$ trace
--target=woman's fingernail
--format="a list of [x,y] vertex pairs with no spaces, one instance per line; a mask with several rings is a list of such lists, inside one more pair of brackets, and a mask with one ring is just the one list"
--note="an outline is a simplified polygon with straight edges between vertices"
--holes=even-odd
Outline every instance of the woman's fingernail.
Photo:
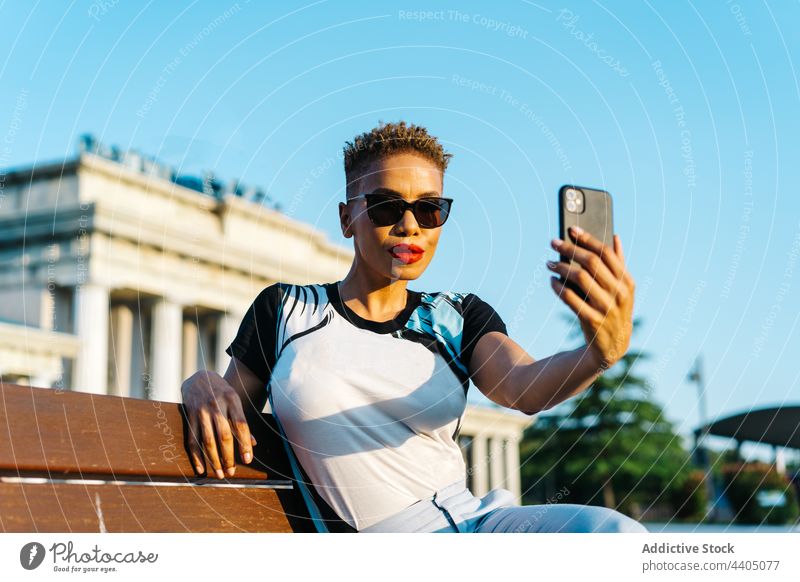
[[198,473],[201,474],[203,473],[203,469],[201,465],[197,464],[195,467]]
[[233,476],[235,472],[235,467],[229,467],[227,470],[228,476]]
[[548,260],[546,263],[549,268],[553,268],[555,267],[555,263],[551,261]]
[[559,247],[561,244],[561,239],[552,239],[551,242],[552,246],[557,247]]
[[582,228],[578,226],[572,226],[571,228],[573,233],[579,235],[583,234],[583,232],[584,232]]
[[224,479],[224,474],[222,470],[220,469],[218,469],[215,471],[218,478],[220,479]]
[[248,451],[246,454],[245,452],[244,459],[245,463],[250,463],[251,459],[252,461],[252,456]]

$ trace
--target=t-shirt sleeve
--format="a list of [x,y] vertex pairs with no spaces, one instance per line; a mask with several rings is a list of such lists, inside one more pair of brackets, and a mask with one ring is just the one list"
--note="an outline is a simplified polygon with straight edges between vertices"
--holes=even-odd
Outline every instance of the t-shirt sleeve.
[[275,362],[277,323],[276,316],[282,297],[283,290],[278,282],[263,289],[255,299],[246,312],[241,322],[236,337],[225,351],[230,357],[235,357],[243,363],[256,375],[266,383],[270,380],[271,372]]
[[492,331],[498,331],[507,335],[506,325],[498,313],[487,303],[475,294],[469,293],[464,298],[462,304],[462,312],[464,320],[461,347],[461,360],[469,369],[469,363],[475,346],[483,335]]

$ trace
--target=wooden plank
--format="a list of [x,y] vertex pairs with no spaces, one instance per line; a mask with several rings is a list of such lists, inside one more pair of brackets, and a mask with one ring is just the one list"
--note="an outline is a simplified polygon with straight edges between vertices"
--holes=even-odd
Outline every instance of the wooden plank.
[[0,531],[17,532],[183,532],[244,532],[315,532],[298,490],[294,488],[290,468],[274,417],[268,414],[248,415],[248,422],[258,442],[251,465],[242,464],[237,457],[236,476],[219,480],[211,472],[207,478],[198,477],[191,466],[185,445],[187,433],[183,406],[178,404],[16,385],[0,384]]
[[57,483],[19,484],[0,483],[0,532],[58,532],[276,532],[311,531],[307,526],[297,523],[293,513],[294,501],[291,490],[243,487],[236,488],[185,486],[106,485]]
[[[172,477],[180,481],[197,477],[190,462],[185,444],[188,435],[183,406],[179,404],[0,383],[0,468],[12,469],[22,474],[39,471],[51,474],[109,474],[119,476],[143,475],[152,478]],[[290,469],[274,418],[270,414],[248,415],[248,422],[258,443],[251,464],[243,464],[236,451],[236,473],[230,480],[247,479],[291,479]]]

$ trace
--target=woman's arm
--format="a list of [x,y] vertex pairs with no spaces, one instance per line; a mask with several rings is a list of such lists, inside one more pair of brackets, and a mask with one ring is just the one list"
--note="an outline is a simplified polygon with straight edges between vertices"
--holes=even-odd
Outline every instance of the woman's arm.
[[191,432],[189,442],[189,453],[197,472],[201,474],[208,468],[213,470],[219,479],[224,479],[223,469],[232,477],[235,472],[234,443],[238,442],[243,463],[249,463],[252,459],[252,448],[256,443],[250,432],[244,411],[253,405],[259,412],[265,404],[265,385],[263,380],[256,375],[242,362],[233,356],[224,377],[220,377],[216,372],[207,370],[198,371],[182,383],[181,394]]
[[581,392],[590,386],[605,369],[597,365],[586,345],[574,350],[562,352],[536,361],[520,346],[506,335],[493,331],[483,336],[476,345],[472,358],[474,365],[473,382],[489,399],[503,406],[532,414],[548,409]]
[[565,263],[552,264],[551,269],[579,285],[587,294],[588,302],[584,300],[554,277],[550,280],[554,290],[578,317],[586,342],[585,346],[536,361],[520,346],[504,334],[496,331],[485,334],[476,344],[470,363],[470,371],[477,386],[490,399],[502,405],[531,414],[547,409],[585,390],[601,374],[620,359],[627,351],[631,335],[635,282],[626,268],[620,237],[614,234],[614,250],[588,233],[572,230],[573,242],[554,239],[552,247],[577,260],[571,268]]

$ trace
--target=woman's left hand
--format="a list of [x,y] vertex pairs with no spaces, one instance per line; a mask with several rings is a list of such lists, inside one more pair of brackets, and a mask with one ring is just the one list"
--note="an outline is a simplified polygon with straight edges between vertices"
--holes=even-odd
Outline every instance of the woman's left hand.
[[587,293],[588,303],[556,278],[551,278],[552,287],[579,318],[587,345],[597,367],[609,368],[627,352],[632,331],[632,315],[634,299],[635,282],[626,268],[621,242],[617,234],[613,236],[614,246],[613,250],[586,231],[575,231],[573,226],[570,233],[578,244],[568,240],[555,239],[550,243],[559,253],[573,259],[573,265],[563,262],[553,263],[548,260],[548,268],[572,281]]

